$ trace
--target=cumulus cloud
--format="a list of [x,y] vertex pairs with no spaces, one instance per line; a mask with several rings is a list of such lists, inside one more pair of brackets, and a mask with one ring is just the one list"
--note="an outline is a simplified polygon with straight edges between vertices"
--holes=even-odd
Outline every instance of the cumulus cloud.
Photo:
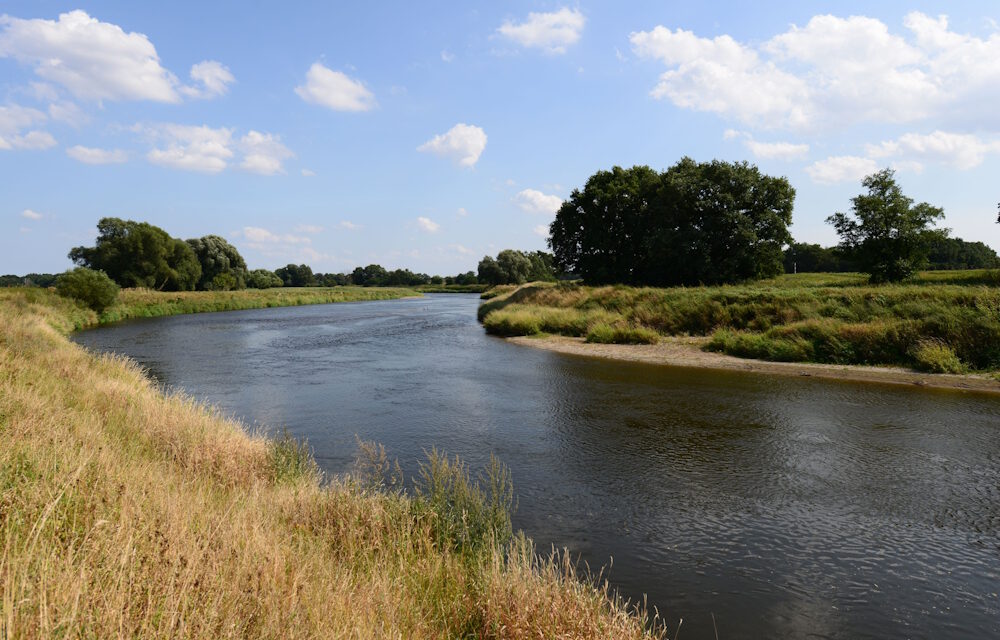
[[502,35],[525,47],[541,49],[547,53],[562,54],[566,52],[567,47],[577,42],[580,38],[586,22],[585,16],[578,10],[564,7],[555,12],[543,13],[531,12],[523,22],[517,23],[507,21],[497,31]]
[[0,107],[0,150],[11,150],[15,149],[34,150],[47,149],[57,144],[54,138],[47,132],[31,128],[48,120],[46,114],[36,109],[15,105],[8,105]]
[[368,111],[376,106],[374,94],[364,86],[361,81],[354,79],[339,71],[333,71],[317,61],[308,70],[305,84],[295,88],[295,92],[306,102],[323,106],[336,111]]
[[210,98],[225,95],[229,89],[229,85],[235,82],[235,78],[227,67],[216,61],[204,61],[191,66],[190,77],[197,85],[180,88],[185,95],[196,98]]
[[984,141],[973,135],[953,133],[938,130],[928,134],[907,133],[894,140],[868,146],[868,156],[875,158],[892,158],[898,163],[906,163],[915,170],[921,168],[925,162],[947,165],[960,170],[972,169],[982,164],[988,154],[1000,152],[1000,141]]
[[794,26],[758,45],[739,42],[727,35],[707,39],[683,30],[661,26],[629,36],[634,52],[641,57],[660,60],[667,68],[651,92],[655,98],[668,99],[679,107],[712,112],[756,127],[806,129],[839,128],[863,122],[910,123],[932,118],[986,118],[998,123],[997,111],[988,107],[1000,97],[1000,34],[994,33],[986,39],[951,31],[946,17],[933,18],[915,11],[904,18],[905,33],[893,33],[883,21],[862,16],[844,18],[828,15],[814,16],[804,27]]
[[462,255],[472,255],[474,252],[470,249],[460,244],[455,244],[450,246],[459,254]]
[[475,165],[486,146],[487,136],[483,129],[477,126],[458,123],[444,134],[440,134],[418,147],[416,151],[432,153],[439,156],[450,157],[463,167],[471,167]]
[[324,227],[316,225],[304,224],[299,224],[292,230],[299,233],[305,233],[314,235],[320,233],[324,231]]
[[339,223],[339,227],[352,231],[356,231],[362,229],[363,227],[362,225],[354,223],[350,221],[344,220]]
[[252,247],[256,248],[267,245],[290,244],[310,244],[311,240],[309,237],[296,235],[275,233],[267,229],[258,227],[247,226],[242,229],[242,236],[250,242]]
[[730,129],[725,132],[724,136],[725,140],[741,139],[745,147],[756,157],[762,159],[791,160],[800,159],[807,156],[809,149],[809,144],[785,142],[762,142],[755,140],[751,134]]
[[220,95],[233,77],[217,62],[198,63],[192,69],[192,78],[202,85],[197,89],[183,87],[174,74],[162,66],[154,45],[144,34],[124,31],[119,25],[99,21],[80,9],[61,14],[57,20],[15,18],[0,15],[0,57],[12,57],[33,68],[35,73],[44,80],[62,87],[78,98],[86,100],[146,100],[169,103],[180,102],[182,94],[193,92],[201,97]]
[[460,207],[457,211],[457,215],[460,217],[465,217],[469,215],[469,213],[464,207]]
[[533,232],[537,235],[543,237],[548,237],[550,229],[548,225],[538,225],[534,227]]
[[43,219],[44,215],[38,212],[34,211],[30,209],[26,209],[21,212],[21,217],[32,220],[38,220]]
[[513,200],[522,210],[530,213],[537,214],[554,215],[558,210],[563,202],[562,198],[554,195],[548,195],[540,191],[533,189],[524,189],[517,194]]
[[816,182],[822,184],[833,184],[847,181],[856,182],[878,170],[878,163],[871,158],[855,156],[833,156],[821,161],[816,162],[805,168],[806,173]]
[[67,156],[86,164],[106,164],[123,163],[128,160],[128,155],[126,151],[121,149],[107,149],[86,147],[81,145],[77,145],[66,149]]
[[426,217],[417,217],[417,223],[419,228],[424,231],[429,233],[433,233],[439,230],[440,226],[439,224]]
[[241,138],[238,145],[244,156],[240,166],[244,170],[262,175],[273,175],[284,172],[283,161],[295,155],[280,141],[280,136],[255,131],[251,131]]
[[446,50],[441,50],[440,56],[442,61],[448,63],[452,62],[455,58],[454,54]]
[[304,177],[313,177],[317,174],[315,172],[309,169],[305,168],[301,169],[301,175]]

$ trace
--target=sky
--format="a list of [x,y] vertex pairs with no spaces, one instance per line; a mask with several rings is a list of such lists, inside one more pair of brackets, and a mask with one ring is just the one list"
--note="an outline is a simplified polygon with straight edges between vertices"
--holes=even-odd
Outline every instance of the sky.
[[907,196],[944,208],[951,235],[1000,247],[997,207],[1000,190],[1000,7],[994,1],[928,2],[559,2],[63,2],[6,0],[0,7],[0,273],[59,272],[70,267],[69,248],[93,243],[99,218],[111,216],[151,222],[180,239],[219,234],[238,247],[252,269],[306,263],[318,272],[341,272],[372,263],[444,276],[475,269],[481,256],[507,248],[544,250],[547,227],[562,200],[597,170],[638,164],[664,170],[682,158],[753,162],[765,173],[787,177],[797,192],[791,232],[797,241],[834,245],[838,239],[825,217],[848,209],[864,175],[890,166]]

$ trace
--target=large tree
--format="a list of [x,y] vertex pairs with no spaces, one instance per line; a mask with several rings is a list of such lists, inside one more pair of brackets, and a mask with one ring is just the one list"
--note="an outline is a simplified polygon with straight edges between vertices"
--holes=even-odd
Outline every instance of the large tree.
[[289,264],[284,267],[279,268],[274,271],[275,275],[282,280],[284,287],[308,287],[317,285],[312,269],[307,265],[303,264],[297,265],[293,264]]
[[206,290],[241,289],[246,287],[247,274],[247,264],[236,248],[222,237],[215,235],[208,235],[200,238],[190,239],[186,242],[191,246],[201,266],[201,276],[197,285],[199,290]]
[[103,270],[110,278],[123,287],[146,287],[161,290],[193,290],[201,274],[201,266],[191,247],[183,241],[172,237],[164,230],[148,223],[109,217],[101,219],[98,224],[98,237],[94,247],[74,247],[69,254],[70,259],[77,264],[97,270]]
[[934,222],[944,217],[944,211],[925,202],[914,205],[912,199],[904,195],[895,180],[893,169],[884,169],[866,177],[861,183],[868,191],[853,198],[850,213],[838,212],[828,217],[826,221],[834,226],[841,238],[840,246],[853,260],[861,271],[868,273],[873,283],[901,281],[909,277],[926,264],[932,240],[943,237],[946,232],[929,228]]
[[791,241],[787,228],[790,223],[795,192],[786,179],[767,176],[748,163],[696,162],[686,157],[660,175],[646,166],[597,172],[561,206],[550,229],[549,243],[553,250],[557,269],[579,275],[594,284],[619,283],[654,285],[691,285],[743,281],[776,275],[782,272],[782,247]]

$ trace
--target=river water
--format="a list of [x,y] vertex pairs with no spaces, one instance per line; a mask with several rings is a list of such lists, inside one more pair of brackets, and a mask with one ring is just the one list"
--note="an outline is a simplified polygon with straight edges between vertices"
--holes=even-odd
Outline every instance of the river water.
[[348,469],[356,453],[355,435],[383,443],[411,477],[432,446],[463,458],[474,469],[484,468],[491,451],[510,467],[519,504],[513,521],[543,548],[564,547],[595,569],[611,564],[610,583],[632,599],[645,595],[674,629],[682,617],[681,639],[714,638],[713,614],[720,638],[1000,638],[1000,397],[895,386],[666,367],[568,356],[512,345],[486,335],[474,317],[479,300],[471,295],[429,295],[422,299],[313,306],[182,316],[132,322],[75,334],[74,340],[91,348],[128,354],[166,386],[181,389],[251,423],[307,438],[321,466],[332,473]]

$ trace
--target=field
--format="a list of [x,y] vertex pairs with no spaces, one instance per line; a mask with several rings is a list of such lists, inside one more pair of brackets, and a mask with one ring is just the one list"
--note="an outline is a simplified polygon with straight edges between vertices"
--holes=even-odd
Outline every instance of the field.
[[990,372],[1000,371],[1000,273],[993,271],[925,271],[905,284],[870,286],[860,274],[799,274],[743,285],[660,289],[619,286],[589,287],[573,284],[531,284],[503,292],[483,302],[478,314],[487,331],[501,336],[551,334],[586,337],[589,342],[652,343],[664,336],[710,336],[706,348],[741,357],[780,361],[873,365],[898,365],[939,373]]
[[[0,638],[106,637],[275,638],[297,637],[404,638],[489,637],[638,638],[650,633],[644,616],[579,578],[564,554],[539,559],[526,538],[509,532],[510,480],[497,463],[479,485],[461,464],[433,452],[413,494],[402,493],[387,457],[376,445],[363,444],[357,472],[349,477],[322,478],[305,445],[291,439],[269,440],[183,395],[164,395],[133,363],[114,356],[95,356],[68,341],[67,332],[100,321],[94,313],[41,288],[0,291]],[[126,294],[112,317],[195,305],[187,294]],[[248,302],[235,296],[225,305]]]

